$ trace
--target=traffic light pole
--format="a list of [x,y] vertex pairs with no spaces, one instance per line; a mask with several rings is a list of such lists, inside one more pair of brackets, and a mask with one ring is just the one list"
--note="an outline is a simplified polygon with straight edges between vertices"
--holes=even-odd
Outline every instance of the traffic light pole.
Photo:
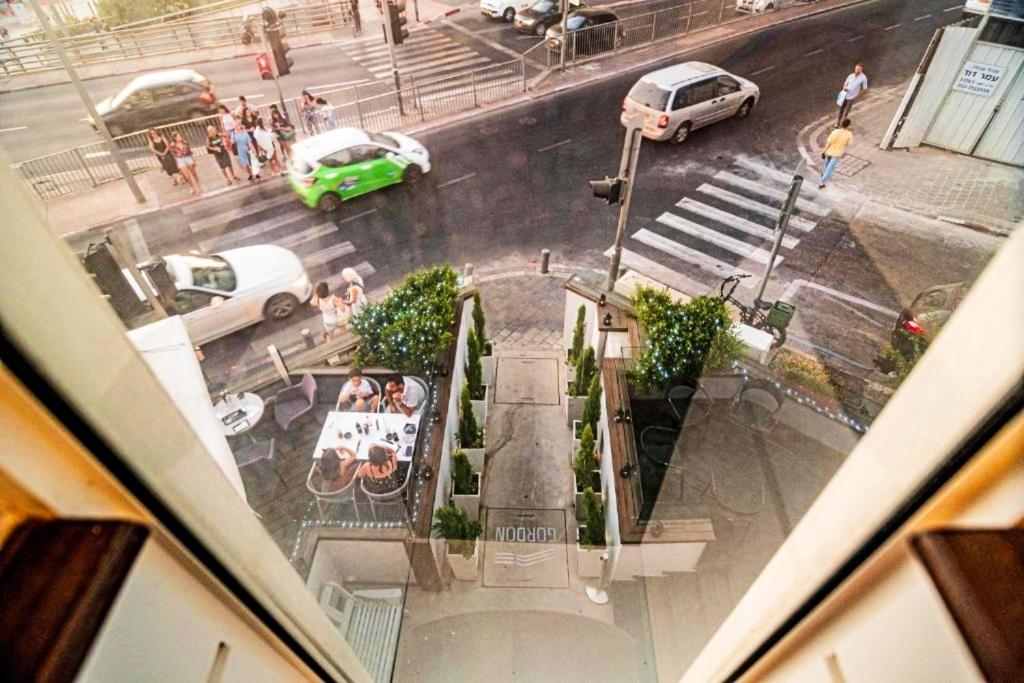
[[132,172],[126,164],[105,123],[98,113],[54,31],[53,27],[40,5],[38,0],[28,0],[51,45],[58,56],[68,76],[81,99],[89,116],[95,124],[118,170],[124,178],[136,201],[141,204],[147,202],[145,197],[135,180]]
[[618,177],[624,181],[614,244],[605,289],[609,292],[613,291],[617,279],[621,258],[622,242],[626,226],[642,137],[642,128],[644,120],[643,116],[633,116],[627,124],[625,139]]
[[261,41],[261,52],[265,55],[270,56],[270,71],[279,100],[279,104],[281,109],[281,115],[287,117],[287,111],[283,95],[278,78],[278,71],[275,57],[267,52],[268,42],[266,34],[266,25],[264,24],[260,31]]
[[754,301],[756,307],[764,309],[771,307],[762,298],[788,226],[789,221],[795,207],[803,181],[802,173],[806,163],[801,159],[796,169],[786,198],[782,206],[775,230],[775,240],[763,273]]
[[393,7],[387,0],[383,0],[381,5],[384,15],[384,22],[385,38],[387,43],[399,112],[400,115],[404,115],[404,111],[401,93],[401,83],[394,48],[394,38],[392,30],[392,19],[391,14]]
[[561,0],[562,14],[560,23],[561,29],[560,59],[559,64],[560,71],[564,71],[566,59],[568,38],[567,25],[569,10],[569,0]]

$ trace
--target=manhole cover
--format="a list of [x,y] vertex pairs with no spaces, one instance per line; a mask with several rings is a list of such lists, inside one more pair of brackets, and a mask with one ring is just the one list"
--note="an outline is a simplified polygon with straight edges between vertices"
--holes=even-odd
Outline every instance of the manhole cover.
[[530,358],[499,357],[497,361],[497,373],[495,402],[506,404],[525,404],[556,405],[560,403],[558,381],[558,360],[551,358],[544,359]]
[[565,512],[561,510],[538,510],[504,509],[488,509],[485,541],[483,586],[495,587],[568,588],[568,575],[565,524]]
[[530,116],[525,116],[518,119],[518,123],[522,125],[533,125],[537,123],[537,118]]
[[849,154],[845,154],[842,158],[836,168],[836,173],[844,176],[851,177],[855,175],[866,168],[871,165],[871,161]]

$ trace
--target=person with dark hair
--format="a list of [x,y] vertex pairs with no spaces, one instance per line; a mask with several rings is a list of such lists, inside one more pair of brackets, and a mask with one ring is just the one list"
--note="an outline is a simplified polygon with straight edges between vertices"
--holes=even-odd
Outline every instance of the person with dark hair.
[[174,157],[181,175],[189,187],[191,195],[195,196],[201,193],[201,189],[191,148],[180,133],[174,132],[171,136],[170,149],[171,153]]
[[301,94],[300,103],[300,111],[303,121],[303,125],[307,133],[311,133],[320,132],[317,128],[316,103],[315,99],[307,90],[303,90]]
[[343,327],[345,304],[340,298],[330,293],[328,283],[321,281],[316,285],[313,296],[310,301],[310,305],[322,312],[324,328],[324,341],[328,340],[343,331]]
[[841,126],[830,133],[827,139],[826,145],[821,155],[824,163],[819,185],[819,189],[825,188],[826,184],[838,164],[839,159],[844,155],[847,148],[852,142],[853,136],[849,129],[851,122],[847,117],[841,122]]
[[868,90],[868,82],[867,77],[863,70],[863,64],[856,64],[852,73],[848,75],[844,82],[841,94],[842,101],[839,104],[836,128],[841,127],[843,120],[847,118],[855,100],[864,92]]
[[282,161],[287,162],[289,158],[291,150],[291,146],[296,137],[295,131],[294,127],[286,116],[278,109],[277,105],[273,104],[270,107],[270,122],[271,128],[276,136],[282,152]]
[[341,490],[351,483],[361,466],[354,452],[344,446],[339,446],[335,448],[327,448],[322,451],[318,465],[318,469],[322,480],[321,491],[327,493]]
[[412,416],[425,400],[426,396],[424,391],[420,384],[411,378],[395,374],[388,377],[384,392],[388,412],[403,414],[407,417]]
[[360,467],[355,476],[363,478],[363,487],[372,493],[387,493],[395,490],[402,484],[399,480],[400,470],[396,452],[391,446],[377,443],[370,445],[368,451],[369,460]]
[[149,148],[158,159],[164,172],[171,178],[175,186],[179,184],[180,172],[175,157],[171,152],[169,143],[162,133],[154,128],[150,128],[147,133]]
[[275,137],[264,122],[262,118],[257,118],[252,135],[258,152],[260,156],[260,163],[267,163],[271,173],[281,173],[281,168],[277,159],[275,143]]
[[[234,121],[234,129],[231,135],[231,140],[240,165],[248,175],[248,181],[253,182],[259,178],[258,171],[258,162],[254,164],[254,144],[251,137],[244,127],[240,119]],[[254,175],[254,170],[258,173]]]
[[354,367],[349,374],[349,378],[343,386],[340,393],[338,403],[339,407],[347,406],[348,409],[358,412],[377,412],[380,398],[376,393],[372,385],[364,378],[360,369]]
[[232,185],[234,175],[229,151],[223,138],[218,132],[215,126],[209,125],[207,129],[206,151],[214,157],[217,162],[218,166],[228,185]]

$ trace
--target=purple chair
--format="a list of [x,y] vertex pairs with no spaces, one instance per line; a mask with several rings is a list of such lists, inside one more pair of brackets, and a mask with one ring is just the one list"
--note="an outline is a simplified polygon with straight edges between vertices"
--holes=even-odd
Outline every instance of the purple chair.
[[286,431],[296,419],[313,410],[317,403],[317,383],[311,374],[307,373],[301,377],[299,384],[287,387],[276,394],[274,406],[274,413],[275,419],[281,428]]

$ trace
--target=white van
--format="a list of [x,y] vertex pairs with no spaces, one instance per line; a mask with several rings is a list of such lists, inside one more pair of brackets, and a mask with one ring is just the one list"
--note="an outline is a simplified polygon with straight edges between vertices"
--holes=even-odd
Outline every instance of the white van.
[[537,0],[481,0],[480,5],[481,14],[490,18],[499,18],[509,23],[512,23],[517,13],[521,12],[531,7]]
[[982,15],[987,13],[991,5],[991,0],[967,0],[964,5],[964,13],[970,15]]

